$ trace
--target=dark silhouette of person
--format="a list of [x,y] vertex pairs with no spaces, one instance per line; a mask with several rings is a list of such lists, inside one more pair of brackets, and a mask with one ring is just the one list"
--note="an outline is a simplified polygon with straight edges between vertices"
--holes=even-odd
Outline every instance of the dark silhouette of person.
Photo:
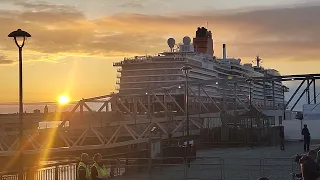
[[[299,166],[300,167],[301,167],[302,161],[302,160],[306,159],[303,157],[306,155],[302,155],[299,154],[295,155],[294,160],[294,162],[298,164]],[[302,171],[299,173],[291,173],[292,177],[297,179],[301,179],[302,177]]]
[[89,155],[86,153],[82,153],[80,162],[79,163],[77,169],[77,180],[90,180],[90,172],[89,159]]
[[320,176],[319,166],[316,162],[316,160],[317,152],[314,150],[310,150],[312,151],[309,151],[308,155],[303,157],[301,160],[301,168],[303,180],[317,180]]
[[47,105],[45,105],[44,110],[44,114],[48,114],[49,111]]
[[98,154],[95,154],[93,159],[94,161],[94,163],[92,167],[91,168],[91,180],[106,180],[108,176],[107,169],[103,163],[101,154],[97,153]]
[[280,126],[279,136],[280,138],[280,148],[281,150],[285,150],[284,143],[284,127],[282,126]]
[[311,141],[310,134],[310,133],[308,129],[306,124],[304,124],[304,128],[302,129],[301,133],[304,137],[304,151],[307,152],[311,149],[309,149],[310,143],[310,139]]

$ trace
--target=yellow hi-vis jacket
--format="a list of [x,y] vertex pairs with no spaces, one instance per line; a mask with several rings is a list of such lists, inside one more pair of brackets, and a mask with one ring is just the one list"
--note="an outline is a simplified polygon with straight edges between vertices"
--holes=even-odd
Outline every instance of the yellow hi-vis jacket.
[[100,166],[96,163],[94,163],[93,166],[94,167],[96,168],[98,173],[98,177],[96,178],[101,179],[107,179],[108,175],[107,168],[103,165],[102,167]]
[[86,179],[89,180],[91,179],[90,169],[91,170],[90,166],[87,165],[82,162],[81,161],[78,165],[77,172],[77,177],[79,180],[79,170],[81,167],[85,168],[86,172]]

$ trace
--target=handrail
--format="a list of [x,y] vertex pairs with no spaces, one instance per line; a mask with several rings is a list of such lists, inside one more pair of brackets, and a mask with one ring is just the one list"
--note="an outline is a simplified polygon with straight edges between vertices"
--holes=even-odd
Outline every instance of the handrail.
[[[274,171],[279,171],[279,166],[286,167],[283,171],[289,171],[294,174],[296,165],[293,161],[293,157],[280,157],[258,158],[228,158],[216,157],[196,156],[194,157],[176,157],[154,158],[150,161],[138,161],[141,160],[148,160],[148,158],[128,158],[127,160],[135,163],[124,164],[120,159],[122,158],[107,159],[103,159],[104,161],[111,160],[116,160],[114,164],[107,165],[107,167],[113,169],[111,172],[113,176],[121,176],[123,172],[126,172],[128,167],[128,173],[137,168],[149,168],[149,174],[145,174],[150,176],[154,168],[179,167],[177,172],[176,170],[174,175],[180,174],[182,179],[188,179],[195,175],[194,173],[189,167],[201,166],[202,167],[206,166],[215,171],[218,179],[222,180],[227,179],[228,171],[230,172],[236,171],[240,166],[244,168],[249,168],[248,171],[256,171],[260,176],[269,175],[266,172],[270,171],[270,167],[275,167]],[[78,161],[72,160],[67,162],[57,163],[46,166],[48,168],[53,167],[50,169],[45,169],[44,166],[41,166],[42,169],[34,169],[26,172],[27,179],[34,176],[43,177],[47,180],[54,176],[54,179],[70,180],[71,175],[74,179],[76,174],[76,169],[74,164],[68,167],[60,167],[58,166],[71,164]],[[17,180],[17,172],[13,171],[0,172],[0,175],[4,178],[9,178],[13,180]],[[234,160],[241,163],[234,164]],[[280,174],[280,176],[284,176],[287,174]],[[206,174],[203,174],[205,179]],[[248,172],[241,172],[244,174]],[[173,160],[171,161],[165,161],[167,160]],[[156,169],[155,173],[157,173]]]
[[[69,165],[72,164],[77,163],[81,160],[78,158],[77,159],[65,161],[62,161],[54,163],[47,164],[41,165],[36,165],[28,167],[25,168],[26,172],[27,171],[31,169],[41,169],[52,168],[56,167]],[[140,152],[147,151],[147,149],[141,149],[143,150],[135,151],[134,151],[130,153],[120,153],[108,155],[103,157],[102,161],[107,161],[111,159],[117,160],[120,159],[115,157],[117,157],[125,155],[138,153]],[[15,171],[0,171],[0,175],[5,175],[18,173]],[[92,159],[89,163],[93,163]]]

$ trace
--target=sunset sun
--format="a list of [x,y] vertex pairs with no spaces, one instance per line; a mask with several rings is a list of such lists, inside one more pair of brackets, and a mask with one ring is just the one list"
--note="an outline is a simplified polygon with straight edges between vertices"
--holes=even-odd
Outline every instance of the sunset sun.
[[64,105],[69,103],[70,101],[69,97],[65,95],[63,95],[59,97],[59,104]]

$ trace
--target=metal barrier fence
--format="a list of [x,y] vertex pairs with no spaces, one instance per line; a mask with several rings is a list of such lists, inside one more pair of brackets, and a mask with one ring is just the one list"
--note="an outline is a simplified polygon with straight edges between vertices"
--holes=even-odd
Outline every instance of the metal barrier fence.
[[[209,157],[190,157],[186,158],[180,157],[168,158],[150,159],[146,158],[108,159],[104,159],[105,164],[107,164],[108,170],[113,179],[118,180],[160,180],[164,179],[177,180],[185,180],[189,179],[198,180],[255,180],[261,177],[266,177],[272,180],[291,180],[292,176],[289,174],[299,172],[298,164],[294,163],[293,158],[265,158],[261,159],[257,158],[231,158]],[[69,164],[57,165],[40,169],[32,169],[27,172],[24,177],[25,180],[76,180],[76,175],[77,163],[71,163]],[[18,180],[18,175],[12,174],[1,175],[1,180]]]

